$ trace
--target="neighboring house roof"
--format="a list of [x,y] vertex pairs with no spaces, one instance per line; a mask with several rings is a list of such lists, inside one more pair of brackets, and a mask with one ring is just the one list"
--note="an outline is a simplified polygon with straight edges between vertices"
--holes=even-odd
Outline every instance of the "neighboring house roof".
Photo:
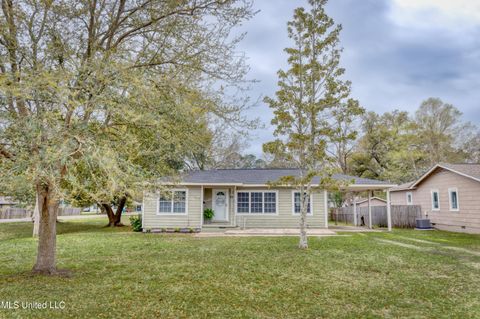
[[[381,201],[385,203],[388,202],[384,199],[377,197],[371,197],[371,201],[376,200],[377,200]],[[359,204],[365,203],[363,202],[368,202],[368,198],[366,199],[362,199],[356,202],[357,206]]]
[[391,192],[397,191],[401,191],[411,189],[410,186],[415,182],[413,181],[405,183],[404,183],[390,189]]
[[411,185],[410,188],[414,188],[422,181],[429,176],[438,168],[442,168],[457,174],[474,180],[480,182],[480,164],[455,164],[441,163],[436,165],[429,170]]
[[[274,182],[285,176],[299,176],[301,170],[297,169],[213,169],[215,170],[194,171],[187,173],[182,180],[182,184],[228,184],[251,185],[265,185],[271,182]],[[333,179],[347,182],[352,181],[351,185],[377,186],[392,187],[391,183],[382,181],[339,174],[333,174]],[[317,184],[321,181],[318,176],[313,179],[313,184]]]
[[480,182],[480,164],[469,164],[471,163],[457,164],[441,163],[435,165],[424,174],[420,178],[415,181],[402,184],[397,186],[390,189],[391,192],[408,190],[415,189],[421,182],[432,174],[436,169],[441,168],[462,176],[472,179],[476,181]]

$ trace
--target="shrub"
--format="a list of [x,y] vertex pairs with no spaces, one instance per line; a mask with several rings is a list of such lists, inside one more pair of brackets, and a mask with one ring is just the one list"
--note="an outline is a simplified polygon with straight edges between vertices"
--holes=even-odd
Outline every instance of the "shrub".
[[138,232],[142,231],[142,220],[141,215],[136,215],[138,216],[132,216],[129,218],[132,229],[134,232]]
[[203,214],[205,219],[208,220],[212,219],[214,215],[214,211],[212,209],[208,208],[204,210]]

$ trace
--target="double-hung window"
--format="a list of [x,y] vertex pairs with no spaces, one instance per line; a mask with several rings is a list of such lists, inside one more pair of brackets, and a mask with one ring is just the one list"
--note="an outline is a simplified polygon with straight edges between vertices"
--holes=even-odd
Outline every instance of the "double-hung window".
[[187,190],[171,190],[173,191],[162,192],[160,195],[158,205],[158,214],[186,214],[187,210]]
[[[301,213],[301,199],[300,192],[296,191],[294,191],[292,196],[293,200],[293,215],[297,215]],[[307,198],[308,194],[304,193],[304,198],[307,205],[307,213],[308,215],[312,215],[312,197],[311,194],[309,198]]]
[[448,190],[449,194],[449,199],[450,211],[458,211],[459,209],[459,205],[458,190],[455,188],[451,188]]
[[406,195],[406,199],[407,205],[413,205],[413,193],[411,192],[407,192]]
[[277,191],[237,191],[237,213],[242,214],[277,214]]
[[432,210],[440,210],[439,193],[439,191],[437,190],[433,190],[431,191],[432,201]]

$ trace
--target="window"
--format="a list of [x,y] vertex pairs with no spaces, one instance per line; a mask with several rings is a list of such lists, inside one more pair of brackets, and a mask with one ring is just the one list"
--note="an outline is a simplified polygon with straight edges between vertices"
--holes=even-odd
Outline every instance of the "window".
[[263,193],[261,192],[252,192],[250,193],[251,199],[251,207],[250,212],[253,213],[262,213],[263,211]]
[[272,192],[268,192],[270,193],[264,193],[264,212],[267,213],[275,213],[276,211],[276,193]]
[[413,205],[413,196],[412,192],[407,192],[406,195],[406,199],[407,205]]
[[459,207],[458,192],[456,188],[452,188],[448,190],[449,192],[449,197],[450,211],[458,211],[459,209]]
[[440,208],[439,198],[439,194],[438,190],[433,190],[431,191],[432,197],[432,210],[439,210]]
[[[300,200],[300,192],[294,191],[293,194],[293,214],[300,214],[301,209]],[[312,215],[311,207],[312,205],[312,197],[311,195],[308,201],[307,212],[307,214]],[[307,194],[305,192],[304,195],[306,199]]]
[[165,214],[185,214],[187,211],[186,202],[187,198],[187,194],[186,190],[174,190],[170,192],[161,193],[159,198],[158,213]]
[[237,212],[240,213],[249,213],[249,199],[250,193],[246,192],[238,192],[237,195]]
[[249,213],[254,214],[276,214],[277,200],[277,192],[273,191],[242,191],[237,193],[237,213],[241,214],[245,214]]

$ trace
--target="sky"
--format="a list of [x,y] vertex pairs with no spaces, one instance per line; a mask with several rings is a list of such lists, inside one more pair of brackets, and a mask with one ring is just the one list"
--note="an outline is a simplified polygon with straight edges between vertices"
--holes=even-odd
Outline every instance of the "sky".
[[[369,111],[381,113],[398,109],[408,111],[413,114],[422,101],[430,97],[439,97],[444,101],[452,104],[462,111],[464,120],[480,125],[480,0],[330,0],[326,8],[327,14],[343,27],[340,39],[344,50],[341,59],[341,64],[346,70],[344,79],[352,81],[352,97],[359,100],[361,105]],[[253,18],[242,25],[238,31],[248,33],[238,49],[245,52],[251,69],[247,77],[257,80],[249,94],[253,100],[274,95],[277,81],[276,71],[287,66],[284,48],[291,46],[286,29],[286,23],[292,18],[294,8],[308,5],[305,0],[255,0],[254,8],[260,11]],[[272,114],[267,105],[261,102],[247,113],[251,117],[259,117],[266,127],[251,133],[249,148],[245,152],[261,156],[263,143],[272,139],[273,129],[270,124]]]

